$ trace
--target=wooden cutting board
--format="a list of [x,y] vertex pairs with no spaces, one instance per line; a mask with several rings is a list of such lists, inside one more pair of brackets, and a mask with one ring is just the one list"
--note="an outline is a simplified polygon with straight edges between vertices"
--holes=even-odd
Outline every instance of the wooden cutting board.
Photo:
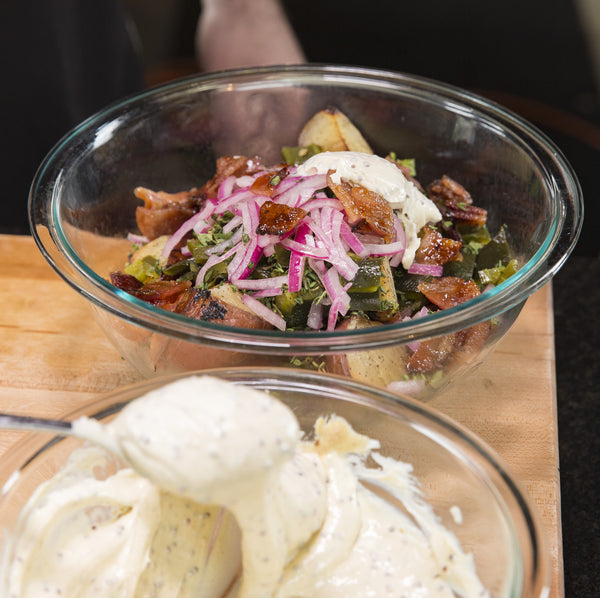
[[[87,303],[51,270],[29,237],[0,235],[0,411],[51,417],[58,417],[100,394],[142,378],[116,351],[93,320]],[[473,431],[502,456],[541,514],[552,559],[552,598],[561,598],[564,594],[563,588],[555,374],[554,365],[554,338],[551,287],[547,285],[529,299],[516,323],[489,359],[476,372],[429,403]],[[21,436],[19,432],[0,433],[0,455]]]

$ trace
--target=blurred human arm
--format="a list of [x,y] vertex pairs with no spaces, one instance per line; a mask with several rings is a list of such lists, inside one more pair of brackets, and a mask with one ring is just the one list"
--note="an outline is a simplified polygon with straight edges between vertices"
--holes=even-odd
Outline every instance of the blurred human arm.
[[304,53],[283,9],[278,0],[201,0],[201,11],[196,33],[196,55],[202,70],[211,71],[250,66],[260,66],[272,64],[296,64],[305,62]]

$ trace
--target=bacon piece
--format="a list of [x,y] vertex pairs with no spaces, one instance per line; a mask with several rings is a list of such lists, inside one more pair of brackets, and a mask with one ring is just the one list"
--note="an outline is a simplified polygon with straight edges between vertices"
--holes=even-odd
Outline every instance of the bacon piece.
[[469,224],[476,226],[483,226],[487,220],[487,210],[473,205],[472,197],[464,187],[446,175],[441,178],[434,181],[427,187],[427,195],[436,204],[440,211],[444,220],[452,219],[458,222]]
[[422,281],[417,287],[419,291],[425,295],[428,300],[441,309],[451,308],[479,295],[480,291],[476,283],[472,280],[467,280],[456,277],[442,277],[428,281]]
[[427,191],[430,198],[439,201],[445,205],[451,205],[455,206],[459,203],[463,203],[470,206],[473,202],[471,195],[463,186],[446,175],[443,175],[442,178],[434,181],[428,186]]
[[[453,333],[421,342],[407,364],[407,371],[425,373],[436,369],[447,363],[455,364],[469,360],[481,350],[490,332],[490,323],[486,321]],[[453,307],[479,295],[479,289],[473,280],[465,280],[454,277],[444,277],[427,282],[423,282],[418,285],[418,289],[433,303],[442,309]]]
[[462,242],[443,237],[441,233],[430,226],[425,226],[424,233],[420,245],[415,255],[415,263],[428,264],[443,265],[453,260],[462,259],[460,252],[462,248]]
[[143,187],[137,187],[134,191],[135,196],[144,201],[144,206],[136,207],[136,219],[138,227],[143,235],[147,237],[150,241],[163,235],[171,235],[187,220],[196,213],[205,201],[205,196],[196,188],[176,193],[169,193],[162,191],[156,191]]
[[490,332],[490,323],[486,321],[457,332],[420,342],[418,347],[407,363],[407,371],[412,372],[427,373],[447,364],[457,365],[468,361],[480,352]]
[[393,210],[389,202],[380,195],[356,184],[352,184],[345,180],[335,183],[331,178],[331,173],[327,174],[327,184],[344,207],[350,224],[357,225],[364,221],[373,232],[388,242],[392,240],[394,232]]
[[273,194],[274,189],[279,182],[288,176],[289,172],[289,168],[287,165],[275,172],[268,172],[257,177],[251,185],[250,190],[257,195],[269,197]]
[[269,173],[264,174],[259,176],[255,179],[250,188],[250,191],[256,195],[270,197],[274,191],[274,187],[271,183],[273,175]]
[[258,234],[283,235],[289,232],[305,217],[307,213],[304,209],[276,203],[266,200],[260,208],[259,219],[259,224],[256,231]]
[[455,334],[450,334],[420,342],[417,348],[407,363],[407,371],[414,372],[424,373],[432,371],[442,366],[450,356],[455,347]]
[[489,335],[491,330],[491,322],[485,321],[455,333],[458,338],[457,349],[452,357],[453,362],[463,361],[467,361],[471,356],[475,355],[481,351],[485,342]]
[[110,272],[110,278],[111,284],[122,290],[132,294],[144,285],[138,279],[131,275],[120,272]]
[[192,283],[188,281],[162,280],[154,281],[144,284],[140,283],[135,277],[119,272],[114,272],[110,274],[111,284],[146,302],[161,308],[173,311],[180,296],[186,289],[190,288]]

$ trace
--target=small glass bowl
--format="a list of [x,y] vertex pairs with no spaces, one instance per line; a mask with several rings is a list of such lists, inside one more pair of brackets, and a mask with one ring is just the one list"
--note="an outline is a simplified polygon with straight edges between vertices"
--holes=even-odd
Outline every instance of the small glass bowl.
[[[489,322],[494,330],[483,343],[451,360],[439,352],[440,363],[411,386],[421,399],[429,398],[448,383],[479,365],[513,324],[528,297],[553,277],[573,249],[581,229],[583,208],[580,188],[574,172],[554,144],[531,125],[499,106],[470,93],[434,81],[398,73],[350,67],[305,65],[250,69],[210,74],[171,83],[142,93],[112,105],[81,124],[58,143],[43,162],[32,185],[29,208],[32,231],[40,250],[55,270],[93,306],[96,319],[123,356],[145,376],[241,365],[272,365],[319,368],[384,387],[408,390],[406,366],[408,347],[424,340],[467,332],[476,324]],[[132,246],[126,234],[136,232],[134,187],[141,186],[175,192],[201,185],[213,175],[217,156],[238,154],[263,156],[265,163],[279,163],[281,146],[295,144],[300,127],[316,112],[333,105],[346,114],[363,133],[375,152],[383,156],[391,151],[416,160],[418,178],[424,185],[446,174],[466,186],[476,203],[488,211],[488,227],[493,233],[506,224],[512,250],[522,266],[510,279],[470,301],[424,318],[372,328],[330,332],[252,330],[199,321],[155,307],[113,287],[107,280],[110,270],[122,269]]]
[[[235,384],[244,385],[271,393],[293,409],[303,430],[308,433],[319,416],[334,414],[344,417],[359,432],[381,441],[381,454],[412,464],[425,498],[433,507],[444,526],[456,535],[466,552],[472,553],[479,577],[494,598],[540,598],[547,595],[549,584],[549,556],[537,513],[501,459],[471,433],[419,401],[399,396],[343,377],[285,368],[235,368],[196,372],[220,377]],[[4,488],[0,500],[0,544],[4,533],[12,528],[21,509],[37,486],[54,475],[70,454],[81,442],[72,438],[48,438],[46,434],[29,433],[2,457],[0,464],[0,487]],[[182,376],[168,376],[143,381],[90,402],[64,417],[68,421],[84,415],[108,422],[127,402]],[[456,516],[456,506],[461,511],[460,521]]]

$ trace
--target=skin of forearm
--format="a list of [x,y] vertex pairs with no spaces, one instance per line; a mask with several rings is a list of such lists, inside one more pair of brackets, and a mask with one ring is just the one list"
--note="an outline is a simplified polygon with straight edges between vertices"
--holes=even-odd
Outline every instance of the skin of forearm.
[[196,34],[196,54],[201,69],[207,71],[275,64],[299,64],[306,60],[300,44],[278,0],[201,0],[201,11]]

